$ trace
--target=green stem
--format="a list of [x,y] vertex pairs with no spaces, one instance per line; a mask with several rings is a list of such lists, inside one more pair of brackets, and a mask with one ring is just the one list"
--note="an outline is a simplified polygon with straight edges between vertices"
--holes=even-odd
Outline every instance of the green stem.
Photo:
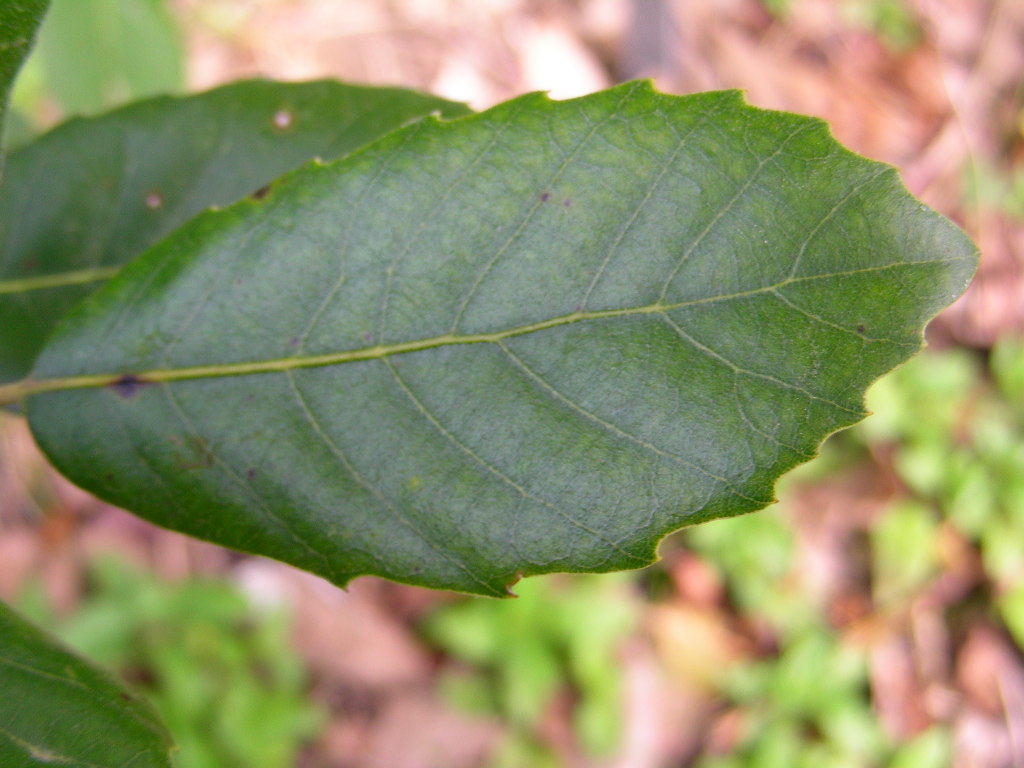
[[33,395],[52,391],[81,388],[105,386],[116,382],[120,377],[108,375],[88,375],[84,376],[45,380],[25,379],[0,386],[0,407],[19,403]]
[[54,274],[0,280],[0,295],[18,293],[104,281],[116,275],[121,269],[120,265],[104,267],[98,267]]

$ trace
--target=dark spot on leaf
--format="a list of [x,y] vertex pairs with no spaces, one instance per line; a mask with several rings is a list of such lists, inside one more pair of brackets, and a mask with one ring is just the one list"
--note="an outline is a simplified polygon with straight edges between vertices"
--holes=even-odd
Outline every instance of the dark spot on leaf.
[[856,333],[860,335],[864,335],[865,331],[865,326],[863,325],[857,325],[856,328]]
[[561,205],[566,208],[569,208],[571,205],[571,201],[570,199],[566,199],[562,201]]
[[288,345],[292,347],[296,347],[298,344],[298,338],[293,336],[294,337],[289,338],[288,343]]
[[134,397],[140,388],[149,382],[143,380],[136,376],[129,374],[125,374],[109,384],[110,388],[121,397],[126,399]]
[[186,471],[207,469],[215,464],[213,454],[206,440],[198,436],[187,436],[183,446],[183,451],[178,454],[179,461],[175,465],[178,470]]
[[246,469],[245,475],[247,479],[251,481],[255,478],[256,474],[256,470],[250,467]]
[[266,196],[270,190],[270,185],[268,184],[259,188],[252,193],[250,197],[256,200],[261,200],[266,197]]
[[373,337],[371,332],[366,332],[363,337],[365,342],[368,343],[372,342]]
[[582,312],[583,308],[584,307],[580,304],[576,304],[574,308],[574,313],[577,313]]
[[542,202],[547,202],[550,198],[550,193],[548,192],[542,192],[539,197]]
[[104,477],[105,481],[109,483],[114,481],[115,477],[114,473],[110,472],[109,472],[104,475]]

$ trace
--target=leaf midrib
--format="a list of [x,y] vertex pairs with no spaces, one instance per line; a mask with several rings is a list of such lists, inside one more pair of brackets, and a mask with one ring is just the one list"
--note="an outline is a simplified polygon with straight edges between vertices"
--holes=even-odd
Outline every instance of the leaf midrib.
[[112,266],[87,268],[47,274],[29,276],[20,278],[0,279],[0,295],[6,295],[78,285],[104,281],[113,277],[123,268],[122,264]]
[[408,341],[316,355],[299,355],[266,360],[187,367],[154,369],[134,372],[124,371],[43,379],[27,379],[0,386],[0,405],[14,404],[34,395],[58,391],[104,387],[122,382],[130,375],[132,384],[168,383],[176,381],[271,373],[378,359],[440,347],[477,344],[499,344],[506,339],[585,321],[664,313],[690,306],[744,298],[772,292],[795,283],[849,276],[901,267],[930,265],[954,262],[958,259],[937,259],[919,262],[897,262],[845,271],[785,278],[774,284],[737,292],[670,303],[657,302],[636,307],[588,311],[581,310],[540,321],[493,332],[472,334],[446,334]]

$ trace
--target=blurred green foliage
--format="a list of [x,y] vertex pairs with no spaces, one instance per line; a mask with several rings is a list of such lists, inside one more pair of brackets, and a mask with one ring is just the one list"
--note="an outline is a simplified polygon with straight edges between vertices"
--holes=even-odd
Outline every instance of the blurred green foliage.
[[[774,653],[736,663],[721,675],[718,693],[728,705],[741,713],[740,735],[733,751],[727,755],[705,755],[695,764],[700,768],[771,768],[778,765],[796,768],[872,768],[910,759],[903,752],[921,747],[892,744],[882,732],[873,711],[868,687],[867,660],[864,650],[845,642],[827,621],[810,587],[793,576],[795,537],[780,507],[765,512],[700,526],[684,532],[686,547],[702,555],[717,571],[739,616],[767,627],[778,647]],[[919,768],[941,768],[943,761],[904,763]]]
[[898,53],[909,50],[920,40],[921,32],[918,21],[906,0],[843,0],[842,11],[847,23],[871,32],[891,51]]
[[[859,433],[867,443],[884,443],[892,446],[894,467],[911,500],[934,519],[948,520],[959,534],[978,549],[990,589],[996,596],[1000,615],[1019,646],[1024,648],[1024,338],[1004,337],[992,349],[987,362],[961,349],[922,355],[882,380],[869,393],[868,406],[876,414],[859,428]],[[921,539],[916,547],[926,550],[928,539]],[[906,560],[911,557],[908,544],[901,555]]]
[[878,608],[900,605],[911,599],[936,576],[940,568],[937,555],[938,522],[931,508],[917,500],[906,499],[893,502],[870,531],[874,601]]
[[491,761],[491,768],[541,767],[559,765],[539,734],[543,721],[560,695],[571,698],[574,737],[584,753],[594,757],[612,754],[619,742],[623,713],[621,665],[616,661],[623,641],[635,627],[638,606],[628,575],[611,574],[599,576],[550,576],[527,579],[516,586],[518,599],[500,601],[469,599],[439,608],[420,626],[426,638],[462,665],[448,670],[441,680],[442,691],[450,702],[467,711],[499,717],[508,726],[507,738]]
[[881,765],[880,759],[886,756],[886,743],[865,696],[866,678],[865,661],[859,652],[845,646],[827,629],[821,627],[795,636],[784,643],[777,658],[739,665],[727,674],[723,692],[733,705],[745,710],[744,734],[737,750],[725,757],[708,759],[700,763],[701,768],[769,768],[774,765],[807,768],[822,766],[862,766]]
[[52,0],[50,9],[41,28],[35,49],[25,63],[12,96],[13,113],[19,114],[12,126],[11,148],[27,141],[35,130],[69,116],[95,114],[128,101],[154,95],[180,91],[184,85],[185,53],[181,34],[166,0]]
[[[918,21],[905,0],[841,0],[839,6],[842,17],[846,24],[852,27],[862,29],[874,35],[890,50],[897,53],[909,50],[919,41],[921,34]],[[778,18],[800,13],[800,0],[761,0],[762,4],[769,13]]]
[[151,575],[109,559],[96,562],[90,574],[91,589],[70,617],[56,618],[37,587],[26,592],[18,607],[82,654],[122,674],[153,703],[180,749],[174,756],[177,768],[293,768],[300,746],[317,733],[323,714],[307,701],[304,669],[288,642],[286,618],[280,613],[257,612],[233,585],[220,581],[192,580],[177,584],[165,584]]
[[[996,210],[1016,219],[1024,219],[1024,170],[1014,167],[1008,162],[998,165],[978,159],[965,165],[963,182],[964,200],[973,208]],[[1021,111],[1018,117],[1018,141],[1024,140],[1024,110]]]
[[[837,468],[867,461],[889,463],[901,486],[868,532],[867,543],[872,605],[877,613],[902,612],[942,573],[941,541],[945,527],[977,550],[992,599],[992,618],[1000,618],[1019,646],[1024,650],[1024,339],[1004,337],[986,358],[963,349],[924,353],[880,381],[868,392],[867,405],[873,416],[827,443],[822,457],[797,472],[798,483],[834,483]],[[769,654],[736,664],[721,679],[719,695],[743,715],[738,748],[728,756],[704,756],[698,768],[756,768],[781,765],[794,766],[937,768],[950,764],[950,730],[938,723],[901,745],[882,734],[871,703],[866,651],[851,644],[828,622],[823,606],[817,604],[812,585],[801,584],[793,568],[796,539],[786,517],[785,483],[780,506],[756,515],[712,523],[686,531],[681,540],[716,569],[739,616],[768,628],[778,648]]]
[[717,570],[730,595],[730,601],[739,613],[756,616],[770,625],[775,632],[783,636],[796,636],[814,627],[819,621],[819,607],[802,584],[791,578],[795,541],[791,530],[780,513],[780,509],[776,507],[757,514],[734,518],[685,530],[681,536],[687,547],[700,554]]

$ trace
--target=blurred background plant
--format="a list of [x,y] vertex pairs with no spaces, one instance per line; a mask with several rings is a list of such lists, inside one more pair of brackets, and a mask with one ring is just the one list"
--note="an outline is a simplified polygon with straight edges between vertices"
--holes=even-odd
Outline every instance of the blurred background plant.
[[257,611],[237,586],[223,580],[193,579],[172,585],[108,556],[91,563],[85,593],[72,612],[59,618],[37,582],[28,584],[16,606],[85,656],[118,672],[151,700],[179,746],[174,763],[180,768],[289,768],[295,765],[300,747],[319,730],[323,713],[307,700],[305,673],[288,640],[288,620],[282,611]]
[[414,86],[482,108],[533,88],[566,98],[644,75],[673,93],[738,86],[754,104],[821,115],[844,144],[897,166],[913,193],[967,227],[984,251],[979,276],[968,295],[932,324],[931,349],[881,381],[868,394],[869,420],[828,440],[819,457],[781,482],[773,509],[684,531],[663,542],[661,563],[644,571],[617,576],[563,576],[524,580],[514,601],[474,600],[360,579],[345,593],[274,563],[247,559],[150,527],[67,486],[38,458],[20,420],[0,413],[0,590],[81,649],[125,674],[154,698],[182,746],[180,767],[294,765],[306,768],[514,768],[521,766],[588,768],[935,767],[1005,768],[1024,764],[1024,197],[1024,5],[1014,0],[348,0],[58,0],[15,94],[17,144],[67,116],[96,112],[147,94],[202,89],[237,77],[324,78]]
[[16,603],[20,610],[78,651],[122,675],[152,701],[178,744],[176,763],[181,768],[285,768],[295,765],[300,746],[317,732],[324,717],[308,700],[303,665],[289,646],[287,616],[280,610],[258,611],[236,585],[221,580],[195,579],[172,585],[109,556],[90,563],[84,595],[71,612],[59,617],[37,583],[29,583]]
[[12,97],[12,121],[9,141],[12,148],[26,142],[41,128],[51,125],[64,116],[93,115],[128,101],[158,94],[179,92],[184,88],[186,59],[183,37],[171,8],[165,0],[51,0],[51,5],[34,50],[22,70]]
[[437,609],[420,624],[426,639],[450,656],[453,663],[443,666],[438,681],[445,699],[468,712],[496,716],[508,725],[508,732],[490,763],[495,768],[561,766],[558,756],[544,743],[543,734],[552,712],[561,706],[571,725],[571,735],[582,754],[594,758],[610,757],[620,743],[624,684],[616,658],[623,642],[635,629],[638,605],[628,586],[630,577],[614,573],[606,576],[548,576],[525,580],[515,587],[519,599],[510,601],[466,600]]

